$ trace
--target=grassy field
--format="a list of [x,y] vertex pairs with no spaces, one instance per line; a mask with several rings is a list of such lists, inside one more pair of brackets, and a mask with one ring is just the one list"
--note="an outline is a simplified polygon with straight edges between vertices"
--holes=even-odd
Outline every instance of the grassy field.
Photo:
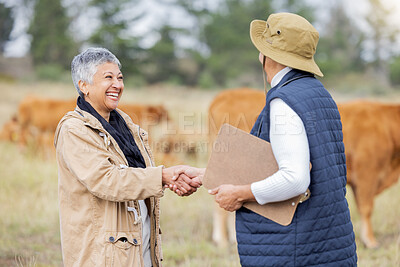
[[[62,266],[60,247],[59,224],[57,201],[57,169],[54,157],[43,159],[35,149],[21,149],[18,145],[0,141],[0,266]],[[202,189],[189,198],[180,198],[168,191],[162,201],[162,212],[161,223],[163,234],[164,266],[240,266],[235,244],[226,249],[218,249],[211,241],[213,199]],[[347,191],[356,237],[359,266],[400,266],[400,209],[396,207],[400,200],[400,182],[376,197],[375,207],[372,219],[375,234],[381,246],[377,249],[370,250],[363,247],[360,241],[360,222],[351,190]],[[163,104],[170,112],[172,120],[177,121],[180,126],[182,122],[188,127],[193,128],[195,134],[202,136],[207,107],[218,91],[203,91],[191,89],[155,86],[151,88],[132,90],[127,89],[124,94],[124,102]],[[71,85],[42,83],[0,83],[0,91],[2,95],[0,102],[0,127],[16,111],[18,103],[24,96],[30,93],[45,97],[62,98],[75,98],[76,92]],[[204,153],[197,157],[188,159],[187,163],[204,167],[208,156]],[[355,98],[350,95],[333,94],[338,102]],[[380,99],[386,101],[396,99],[400,102],[399,95],[381,96]]]

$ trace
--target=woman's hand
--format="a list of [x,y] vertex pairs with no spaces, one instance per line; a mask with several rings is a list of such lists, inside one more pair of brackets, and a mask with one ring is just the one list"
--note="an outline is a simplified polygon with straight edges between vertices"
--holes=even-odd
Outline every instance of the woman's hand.
[[179,166],[175,166],[167,168],[163,168],[162,177],[163,184],[166,188],[170,188],[173,191],[180,196],[187,196],[197,191],[201,184],[198,180],[194,180],[190,177],[184,174],[184,170],[190,166],[177,165]]
[[179,166],[175,170],[175,175],[173,178],[174,181],[178,181],[182,180],[184,181],[191,186],[197,189],[190,193],[190,194],[181,192],[179,188],[175,185],[171,183],[168,187],[177,194],[183,196],[187,196],[196,191],[202,184],[202,180],[205,172],[205,168],[199,168],[188,166],[184,165],[186,166]]

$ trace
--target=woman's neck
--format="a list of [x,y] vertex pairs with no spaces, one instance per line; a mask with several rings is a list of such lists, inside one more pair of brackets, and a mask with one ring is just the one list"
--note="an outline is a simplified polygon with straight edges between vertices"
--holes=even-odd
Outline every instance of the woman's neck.
[[84,99],[87,102],[96,110],[96,112],[108,122],[109,122],[110,114],[110,112],[104,111],[103,111],[94,104],[89,98],[85,96]]

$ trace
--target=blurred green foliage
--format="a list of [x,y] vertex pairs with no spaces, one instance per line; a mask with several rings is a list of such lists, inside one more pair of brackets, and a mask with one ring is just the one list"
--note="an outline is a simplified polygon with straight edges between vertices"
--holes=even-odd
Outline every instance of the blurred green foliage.
[[89,7],[94,8],[98,13],[98,17],[101,22],[99,27],[92,33],[87,42],[90,46],[99,46],[107,48],[115,54],[121,62],[125,74],[130,74],[138,71],[142,62],[141,58],[143,51],[138,44],[139,38],[127,34],[128,29],[145,14],[136,14],[132,12],[125,12],[136,5],[141,0],[92,0],[88,2]]
[[266,19],[268,13],[273,12],[269,1],[256,0],[250,1],[228,0],[214,13],[210,14],[210,18],[203,28],[202,41],[207,45],[210,50],[211,55],[206,62],[206,68],[212,76],[213,80],[219,85],[227,84],[227,80],[243,75],[247,70],[259,71],[260,67],[258,60],[258,53],[252,44],[249,35],[249,25],[252,20],[257,18],[262,19]]
[[396,56],[398,57],[393,58],[390,65],[390,79],[392,84],[397,86],[400,85],[400,56]]
[[57,64],[42,64],[44,65],[39,65],[35,67],[35,74],[37,78],[41,80],[54,81],[61,81],[70,82],[71,80],[70,76],[70,72],[65,70],[61,65]]
[[387,78],[389,77],[387,69],[388,65],[388,61],[386,59],[387,55],[392,56],[394,52],[393,48],[397,46],[395,46],[396,37],[400,32],[398,25],[391,23],[388,18],[389,18],[393,11],[389,6],[385,5],[385,1],[381,0],[369,0],[371,8],[365,19],[365,20],[369,26],[369,38],[367,39],[372,45],[372,52],[374,56],[373,58],[372,65],[375,71]]
[[[319,28],[320,38],[315,59],[326,77],[333,80],[355,72],[360,78],[365,73],[383,84],[398,84],[398,53],[395,43],[400,31],[387,18],[391,16],[393,10],[384,5],[383,0],[364,0],[371,7],[364,17],[354,18],[352,13],[346,9],[347,3],[340,1],[319,3],[319,7],[305,0],[218,0],[218,4],[212,5],[207,1],[171,0],[157,2],[158,8],[179,10],[182,17],[182,24],[172,23],[172,15],[160,16],[153,20],[147,32],[132,31],[152,10],[137,8],[144,4],[144,0],[72,0],[68,1],[56,0],[20,0],[26,3],[35,3],[29,33],[32,38],[30,54],[32,55],[39,78],[53,79],[57,77],[58,65],[67,70],[73,57],[82,49],[89,46],[100,46],[108,48],[119,58],[123,66],[123,71],[128,80],[140,85],[159,83],[180,84],[205,88],[246,86],[253,87],[262,86],[261,68],[258,59],[258,52],[251,43],[249,36],[249,24],[254,19],[266,20],[270,13],[279,12],[292,12],[302,15]],[[79,21],[80,17],[92,17],[98,23],[85,38],[71,34],[71,22]],[[12,21],[11,11],[0,3],[0,48],[9,38]],[[141,42],[150,36],[153,40],[152,44],[144,46]],[[192,45],[183,45],[181,39],[190,40]],[[42,66],[47,64],[52,64],[48,69]],[[321,20],[321,10],[326,14]]]
[[4,48],[5,44],[10,38],[10,34],[13,27],[14,21],[11,15],[11,8],[7,7],[6,7],[4,3],[0,3],[0,53],[4,52]]
[[144,76],[149,83],[154,83],[166,81],[170,81],[179,79],[179,73],[177,67],[178,62],[177,58],[175,54],[175,47],[176,45],[173,36],[175,29],[167,25],[163,25],[159,31],[160,38],[152,47],[147,50],[147,59],[141,71]]
[[357,28],[348,16],[347,16],[343,6],[339,5],[334,5],[330,10],[330,19],[325,28],[324,33],[319,42],[317,52],[315,58],[318,64],[326,76],[330,77],[339,75],[350,72],[361,72],[365,70],[365,67],[362,58],[362,51],[361,44],[364,40],[364,36],[360,29]]
[[71,37],[68,30],[70,22],[69,18],[66,16],[66,12],[60,0],[37,0],[34,9],[34,15],[28,31],[32,38],[31,45],[31,53],[35,65],[52,64],[56,64],[66,69],[68,69],[72,60],[73,56],[77,49],[77,47],[74,41]]

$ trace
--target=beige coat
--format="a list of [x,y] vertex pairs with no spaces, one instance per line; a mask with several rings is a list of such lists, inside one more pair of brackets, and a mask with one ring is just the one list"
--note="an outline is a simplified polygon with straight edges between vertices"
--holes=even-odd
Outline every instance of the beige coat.
[[148,134],[132,122],[128,115],[118,110],[130,129],[146,163],[147,168],[127,168],[128,163],[114,138],[106,131],[95,117],[77,107],[74,111],[67,113],[61,120],[56,130],[55,143],[57,154],[59,185],[59,205],[63,261],[65,266],[143,266],[142,247],[142,225],[138,200],[146,199],[148,209],[151,221],[151,238],[150,242],[152,263],[154,267],[161,265],[162,258],[159,219],[159,197],[163,196],[162,177],[162,167],[153,167],[154,161],[148,143]]

